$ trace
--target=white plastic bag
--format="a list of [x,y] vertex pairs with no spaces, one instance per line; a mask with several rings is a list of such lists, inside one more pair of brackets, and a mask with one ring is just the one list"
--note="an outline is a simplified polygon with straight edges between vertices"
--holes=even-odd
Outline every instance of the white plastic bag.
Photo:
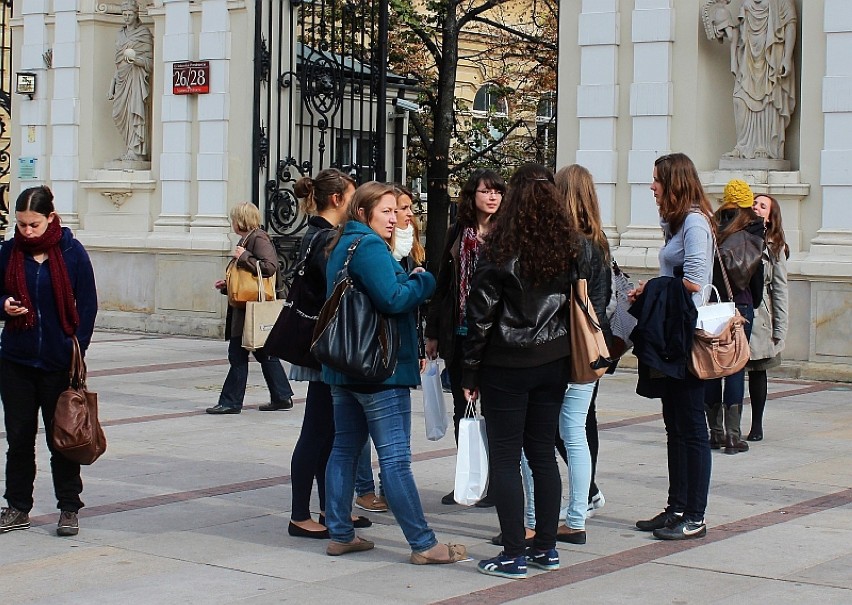
[[489,462],[485,420],[477,414],[473,400],[468,400],[465,417],[460,420],[459,426],[458,449],[454,491],[455,502],[468,506],[475,504],[487,493]]
[[696,324],[696,329],[701,329],[712,335],[719,335],[724,327],[728,324],[729,320],[736,314],[736,307],[734,302],[709,302],[710,298],[707,293],[709,288],[716,292],[716,301],[721,300],[718,290],[711,284],[706,284],[702,290],[702,305],[697,308],[698,314]]
[[421,380],[423,392],[424,412],[427,440],[436,441],[441,439],[445,436],[449,423],[437,360],[429,360]]

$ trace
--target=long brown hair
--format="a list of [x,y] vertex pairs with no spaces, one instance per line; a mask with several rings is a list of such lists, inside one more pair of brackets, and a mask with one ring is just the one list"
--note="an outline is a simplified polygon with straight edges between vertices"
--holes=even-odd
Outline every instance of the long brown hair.
[[768,219],[765,223],[766,227],[766,240],[767,246],[776,258],[780,258],[782,251],[787,259],[789,259],[790,254],[783,227],[780,205],[776,198],[766,194],[759,194],[755,197],[764,197],[770,200],[770,210]]
[[565,199],[569,216],[574,226],[604,252],[605,260],[609,262],[610,251],[607,238],[603,231],[598,199],[592,175],[584,166],[573,164],[559,170],[555,176],[555,185]]
[[696,167],[690,158],[682,153],[674,153],[659,157],[654,164],[657,171],[657,180],[663,188],[659,201],[659,210],[661,218],[668,223],[671,234],[676,234],[680,229],[689,212],[697,209],[707,217],[713,230],[712,208],[701,184]]
[[[744,208],[739,206],[735,203],[726,203],[717,210],[714,216],[717,227],[717,237],[719,245],[723,242],[730,236],[737,232],[742,230],[752,223],[761,220],[752,208]],[[732,216],[724,226],[721,225],[723,214],[728,214],[730,217],[733,212]]]
[[536,164],[525,164],[518,169],[510,179],[508,191],[492,220],[493,224],[485,238],[485,255],[497,264],[504,264],[514,257],[518,258],[521,276],[535,286],[545,283],[566,272],[576,257],[580,246],[580,234],[572,225],[563,200],[553,181],[553,175],[546,167]]

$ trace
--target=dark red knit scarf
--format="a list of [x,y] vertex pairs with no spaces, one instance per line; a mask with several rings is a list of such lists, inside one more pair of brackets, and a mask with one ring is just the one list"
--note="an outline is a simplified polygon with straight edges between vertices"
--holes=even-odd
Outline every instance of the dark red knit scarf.
[[33,328],[36,324],[36,314],[27,288],[25,269],[25,253],[31,255],[46,253],[49,265],[52,286],[60,323],[65,334],[69,336],[74,334],[79,323],[79,319],[74,296],[64,259],[58,244],[63,234],[59,218],[56,214],[53,221],[49,223],[46,230],[41,236],[30,238],[23,236],[16,227],[9,263],[5,276],[5,292],[20,302],[29,311],[24,315],[12,317],[6,320],[6,327],[14,332]]

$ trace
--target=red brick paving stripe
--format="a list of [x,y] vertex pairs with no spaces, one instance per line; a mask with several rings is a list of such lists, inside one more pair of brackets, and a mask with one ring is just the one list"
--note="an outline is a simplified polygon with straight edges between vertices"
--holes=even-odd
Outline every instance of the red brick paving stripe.
[[125,367],[96,370],[91,370],[87,372],[87,377],[102,377],[157,372],[183,369],[193,367],[201,367],[225,365],[229,363],[227,359],[214,359],[210,360],[188,361],[163,364],[155,364]]
[[852,488],[771,511],[709,529],[706,538],[686,541],[654,541],[648,544],[596,559],[564,567],[559,570],[528,577],[524,580],[512,582],[437,602],[440,605],[497,605],[618,572],[655,561],[668,556],[741,535],[753,531],[785,523],[805,516],[852,504]]

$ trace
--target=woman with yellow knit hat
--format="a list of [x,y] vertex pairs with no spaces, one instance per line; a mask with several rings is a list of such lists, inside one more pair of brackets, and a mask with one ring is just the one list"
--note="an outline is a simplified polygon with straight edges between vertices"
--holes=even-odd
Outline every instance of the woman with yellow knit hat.
[[[745,370],[722,379],[706,380],[705,385],[705,404],[710,432],[711,449],[720,449],[723,445],[725,454],[735,454],[748,451],[749,447],[742,435],[740,426],[743,401]],[[735,234],[743,231],[755,237],[745,238],[745,242],[754,242],[762,251],[764,238],[763,220],[753,210],[754,196],[748,184],[741,179],[733,179],[725,187],[721,206],[714,216],[717,223],[717,244],[722,252],[726,249],[725,242]],[[763,296],[763,267],[759,262],[743,277],[745,260],[735,254],[725,255],[727,273],[732,274],[736,271],[740,276],[739,280],[729,279],[733,297],[729,298],[727,287],[717,257],[715,261],[713,283],[717,287],[723,302],[733,301],[740,313],[748,322],[745,327],[747,336],[750,336],[755,304],[759,304]],[[733,252],[738,248],[731,247]]]

